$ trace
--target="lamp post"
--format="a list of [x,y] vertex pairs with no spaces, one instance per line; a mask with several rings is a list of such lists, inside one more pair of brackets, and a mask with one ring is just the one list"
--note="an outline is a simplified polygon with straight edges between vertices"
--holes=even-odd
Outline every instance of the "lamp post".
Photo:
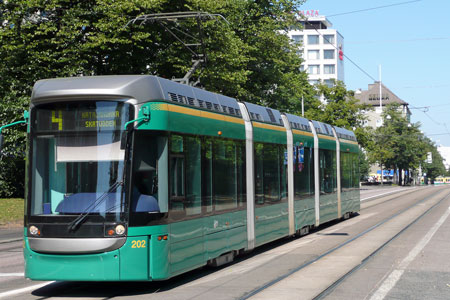
[[[380,116],[381,118],[382,110],[382,91],[381,74],[381,65],[379,65],[379,96],[380,112]],[[383,185],[383,167],[382,163],[380,163],[381,175],[381,185]]]

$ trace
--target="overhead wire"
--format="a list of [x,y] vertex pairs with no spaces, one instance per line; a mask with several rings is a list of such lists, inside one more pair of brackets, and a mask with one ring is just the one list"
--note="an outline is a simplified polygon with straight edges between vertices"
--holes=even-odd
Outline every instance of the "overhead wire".
[[[378,81],[373,77],[355,62],[349,57],[344,53],[343,52],[343,56],[347,59],[362,72],[367,76],[373,80],[376,81]],[[327,41],[329,45],[330,45],[334,48],[339,51],[339,49],[334,43],[330,43],[328,39],[316,28],[313,26],[314,30]],[[302,20],[305,22],[311,25],[312,25],[307,19],[306,17]]]
[[414,1],[409,1],[391,4],[389,5],[380,6],[371,8],[357,10],[348,12],[340,13],[332,15],[328,15],[328,17],[332,17],[350,14],[368,11],[384,8],[408,4],[416,2],[420,2],[423,0],[412,0]]

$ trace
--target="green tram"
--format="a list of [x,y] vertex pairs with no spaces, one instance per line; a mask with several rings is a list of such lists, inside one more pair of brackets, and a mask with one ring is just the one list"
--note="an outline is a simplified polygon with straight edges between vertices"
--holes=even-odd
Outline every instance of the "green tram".
[[231,261],[235,255],[283,237],[306,233],[311,228],[335,219],[346,218],[360,209],[358,159],[358,145],[354,134],[350,131],[260,106],[152,76],[104,76],[52,79],[38,81],[33,88],[30,111],[24,241],[25,277],[35,280],[121,281],[140,281],[163,280],[204,265],[220,265]]

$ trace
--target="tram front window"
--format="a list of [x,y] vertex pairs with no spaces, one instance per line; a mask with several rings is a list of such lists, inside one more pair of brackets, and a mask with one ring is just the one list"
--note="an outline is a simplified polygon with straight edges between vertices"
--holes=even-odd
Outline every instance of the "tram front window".
[[96,220],[100,222],[109,221],[123,221],[126,210],[123,179],[124,161],[125,151],[120,148],[120,140],[124,125],[130,118],[132,114],[131,107],[121,102],[103,101],[79,102],[50,104],[42,105],[35,108],[32,113],[31,134],[31,168],[29,174],[31,178],[30,192],[30,201],[28,205],[28,215],[36,221],[64,223],[62,218],[87,213],[93,216],[90,221]]

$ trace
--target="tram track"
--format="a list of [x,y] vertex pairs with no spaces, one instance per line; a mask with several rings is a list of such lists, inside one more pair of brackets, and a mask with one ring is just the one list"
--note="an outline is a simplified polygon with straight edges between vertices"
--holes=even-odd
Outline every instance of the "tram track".
[[[387,203],[388,202],[396,200],[399,197],[414,193],[418,191],[418,190],[414,188],[415,189],[409,189],[402,191],[397,191],[393,193],[389,194],[376,195],[369,199],[362,201],[361,202],[361,207],[360,211],[363,211],[376,206]],[[425,189],[425,188],[429,188],[432,186],[426,186],[428,187],[423,187],[419,188],[419,191]],[[386,198],[386,200],[382,201],[379,200]],[[377,201],[379,201],[379,202],[375,203],[373,203]],[[368,205],[366,206],[362,207],[364,206],[362,205]]]
[[[268,289],[278,283],[288,278],[294,274],[319,261],[329,256],[338,250],[363,237],[383,225],[415,207],[424,203],[430,200],[443,191],[439,189],[427,197],[418,201],[383,219],[374,225],[347,240],[328,250],[322,254],[312,259],[276,278],[268,282],[262,286],[251,291],[247,294],[240,298],[242,300],[251,298]],[[340,277],[314,297],[311,299],[323,299],[328,295],[348,277],[367,263],[367,262],[388,245],[396,239],[409,228],[416,223],[441,203],[449,198],[450,193],[448,190],[447,193],[436,202],[417,217],[416,217],[405,226],[398,232],[377,248],[367,256],[357,265]],[[391,199],[378,204],[389,202],[394,199]]]
[[[96,295],[103,299],[119,299],[125,296],[129,296],[139,298],[149,296],[158,299],[207,299],[211,294],[219,292],[214,289],[201,290],[212,283],[215,278],[224,279],[220,270],[203,269],[194,271],[185,275],[164,282],[134,283],[126,283],[114,284],[114,288],[108,283],[99,284],[68,282],[60,283],[54,282],[33,292],[34,296],[44,299],[63,296],[69,294],[75,297],[85,295]],[[436,203],[420,216],[408,224],[409,227],[450,196],[450,190],[440,188],[426,191],[422,189],[413,191],[424,191],[410,196],[406,193],[397,194],[392,198],[388,195],[376,199],[383,202],[375,204],[388,203],[395,199],[405,202],[401,207],[384,210],[389,212],[389,216],[383,216],[383,219],[374,219],[366,230],[354,232],[351,237],[337,245],[330,245],[330,249],[324,248],[314,256],[303,262],[293,270],[283,270],[287,273],[278,272],[277,277],[267,278],[263,286],[252,285],[253,290],[248,289],[246,295],[244,290],[239,294],[234,294],[233,299],[247,299],[259,294],[273,285],[301,270],[332,255],[331,254],[359,239],[384,224],[412,208],[430,200]],[[382,249],[396,238],[392,237],[389,241],[385,243],[366,257],[360,263],[319,293],[316,293],[316,298],[310,297],[310,299],[322,299],[326,297],[346,279],[365,264]],[[253,256],[245,256],[237,261],[233,271],[235,275],[244,278],[250,269],[248,265],[240,267],[240,262],[244,262]],[[191,294],[183,294],[185,298],[179,298],[181,289],[192,289],[196,286],[201,287],[198,291]],[[258,264],[252,263],[252,272],[265,266],[270,260],[259,260]],[[330,224],[313,231],[317,234],[324,230],[337,228]],[[372,206],[364,208],[366,218],[377,215],[369,210]],[[274,259],[277,260],[289,254],[291,250],[285,249]],[[203,283],[208,281],[207,285],[192,284],[194,276]],[[324,233],[323,236],[343,237],[345,234],[330,234]],[[228,284],[228,278],[220,283],[231,285],[231,276]],[[225,267],[221,272],[229,274],[231,270]],[[280,241],[270,247],[286,244]],[[400,235],[407,229],[405,226],[396,236]],[[259,253],[265,253],[263,248],[262,252],[256,251],[255,256]],[[336,225],[340,223],[344,226],[345,222],[332,223]],[[305,245],[312,242],[305,240]],[[413,203],[406,204],[406,200]],[[357,220],[356,217],[349,220]],[[316,237],[312,241],[317,241]],[[272,256],[271,261],[275,261]],[[210,275],[214,278],[209,279]]]

